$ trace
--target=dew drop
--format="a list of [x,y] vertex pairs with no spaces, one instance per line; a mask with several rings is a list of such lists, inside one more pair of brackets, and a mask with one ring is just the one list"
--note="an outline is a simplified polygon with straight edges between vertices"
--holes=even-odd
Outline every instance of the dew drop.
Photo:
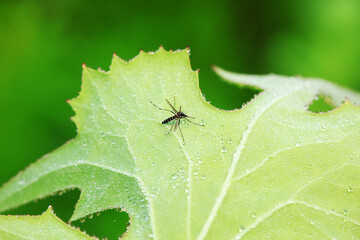
[[106,137],[105,136],[105,132],[101,131],[100,133],[102,138]]
[[201,120],[199,124],[202,126],[205,126],[205,120]]
[[354,190],[353,189],[350,185],[348,188],[348,192],[350,193]]
[[344,209],[343,213],[344,215],[348,215],[348,210],[346,209]]
[[223,142],[224,144],[224,137],[221,133],[220,140],[221,145]]
[[232,139],[230,137],[227,142],[230,144],[232,143]]
[[227,150],[228,149],[224,146],[221,147],[221,152],[225,153]]
[[252,217],[255,218],[256,218],[256,214],[252,214]]
[[239,232],[243,232],[245,230],[245,226],[244,225],[240,225],[239,230]]

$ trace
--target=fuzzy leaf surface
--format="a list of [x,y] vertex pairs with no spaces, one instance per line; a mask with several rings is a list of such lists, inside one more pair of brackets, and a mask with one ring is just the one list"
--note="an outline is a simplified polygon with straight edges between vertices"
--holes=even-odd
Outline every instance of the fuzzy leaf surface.
[[89,237],[85,234],[76,229],[70,227],[55,216],[50,207],[49,209],[40,216],[0,216],[0,239],[5,240],[27,240],[34,239],[32,240],[45,239],[59,240],[62,239],[74,239],[89,240],[94,239]]
[[[358,239],[360,235],[360,108],[352,104],[360,103],[360,95],[321,80],[276,76],[250,76],[231,73],[218,68],[216,72],[224,79],[238,86],[246,85],[264,90],[239,111],[222,111],[205,102],[198,86],[198,73],[191,70],[188,51],[168,52],[161,48],[155,53],[142,53],[128,63],[114,56],[109,73],[84,67],[82,89],[79,96],[70,103],[76,113],[74,120],[78,129],[77,137],[55,151],[45,156],[6,184],[0,191],[0,210],[10,209],[35,199],[66,189],[79,188],[82,192],[71,220],[75,220],[108,208],[121,208],[130,214],[130,227],[124,239],[266,239],[305,239]],[[204,126],[193,125],[186,121],[180,122],[185,141],[185,145],[179,130],[166,135],[172,125],[162,125],[161,121],[173,115],[155,108],[148,99],[161,108],[168,108],[166,98],[178,109],[180,105],[183,112],[196,118],[191,120]],[[329,113],[317,114],[306,111],[306,106],[319,94],[326,95],[339,107]]]

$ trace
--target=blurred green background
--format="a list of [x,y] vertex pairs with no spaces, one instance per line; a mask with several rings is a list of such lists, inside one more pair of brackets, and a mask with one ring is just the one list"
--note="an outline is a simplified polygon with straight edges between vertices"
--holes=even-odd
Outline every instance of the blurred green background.
[[[74,113],[65,100],[77,97],[81,82],[81,64],[86,63],[89,67],[108,70],[114,52],[122,58],[128,60],[137,55],[140,49],[147,51],[156,51],[161,44],[168,50],[182,49],[188,46],[191,51],[191,64],[194,69],[200,69],[200,87],[207,100],[216,106],[225,109],[238,108],[253,95],[250,89],[239,89],[220,81],[210,68],[214,64],[231,71],[254,74],[265,74],[272,73],[324,78],[356,90],[360,90],[360,0],[322,0],[282,1],[278,0],[188,1],[177,2],[165,1],[101,1],[68,0],[50,1],[1,1],[0,3],[0,104],[1,113],[0,122],[0,180],[2,184],[39,157],[55,149],[76,135],[76,129],[70,118]],[[61,202],[69,201],[72,207],[80,193],[75,191],[68,199],[62,198]],[[71,208],[64,216],[68,217],[72,210]]]

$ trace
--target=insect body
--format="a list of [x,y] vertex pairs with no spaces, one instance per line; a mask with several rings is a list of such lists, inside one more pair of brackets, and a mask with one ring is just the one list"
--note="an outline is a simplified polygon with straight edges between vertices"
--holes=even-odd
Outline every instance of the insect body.
[[188,119],[189,118],[193,118],[194,120],[194,117],[186,115],[186,114],[181,111],[181,105],[177,111],[174,106],[166,99],[167,103],[168,103],[172,110],[165,109],[158,107],[153,103],[149,100],[154,106],[160,110],[171,112],[174,115],[170,117],[161,122],[163,124],[169,123],[169,122],[173,121],[172,125],[168,133],[166,134],[168,134],[173,130],[174,132],[179,128],[183,141],[184,146],[185,144],[185,142],[180,126],[181,119],[184,119],[191,123],[197,125],[202,126],[204,126],[196,123],[195,123]]
[[190,117],[180,111],[179,111],[173,116],[168,118],[163,121],[162,120],[162,124],[165,124],[172,121],[172,120],[176,120],[188,117]]

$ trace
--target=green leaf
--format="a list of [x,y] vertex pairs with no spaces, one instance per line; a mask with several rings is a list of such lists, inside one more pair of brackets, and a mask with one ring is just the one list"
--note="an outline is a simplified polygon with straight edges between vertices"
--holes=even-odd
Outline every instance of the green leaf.
[[[121,208],[130,214],[130,226],[125,239],[263,239],[267,237],[274,239],[297,239],[360,238],[360,230],[360,108],[349,102],[360,102],[360,94],[344,89],[321,80],[276,76],[249,76],[235,74],[216,68],[217,74],[236,85],[246,85],[264,90],[241,110],[227,111],[217,109],[205,102],[199,90],[197,73],[191,70],[187,51],[168,52],[161,48],[155,53],[142,53],[128,63],[114,56],[109,73],[84,67],[82,89],[79,97],[70,102],[76,113],[74,120],[78,129],[78,136],[57,150],[45,156],[9,182],[0,191],[0,211],[6,210],[64,189],[79,188],[82,192],[71,221],[108,208]],[[179,131],[166,135],[171,126],[161,124],[171,113],[155,108],[148,99],[161,108],[169,108],[165,100],[176,103],[176,108],[193,117],[194,123],[200,123],[203,127],[183,121],[181,127],[185,144]],[[318,94],[325,96],[339,107],[327,113],[312,113],[306,108]]]
[[85,234],[78,230],[70,227],[64,223],[58,218],[53,214],[51,207],[49,207],[47,211],[40,216],[0,216],[0,239],[5,240],[38,239],[82,239],[87,240],[94,239],[89,237]]

